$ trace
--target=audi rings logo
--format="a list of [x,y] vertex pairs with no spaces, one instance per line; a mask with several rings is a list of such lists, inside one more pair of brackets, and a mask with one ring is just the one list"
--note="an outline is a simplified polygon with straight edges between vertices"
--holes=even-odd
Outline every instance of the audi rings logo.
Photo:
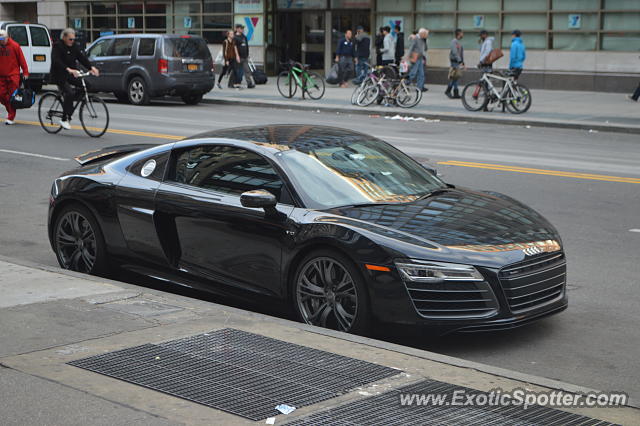
[[532,256],[543,253],[544,251],[543,249],[537,246],[531,246],[521,250],[523,251],[525,255]]

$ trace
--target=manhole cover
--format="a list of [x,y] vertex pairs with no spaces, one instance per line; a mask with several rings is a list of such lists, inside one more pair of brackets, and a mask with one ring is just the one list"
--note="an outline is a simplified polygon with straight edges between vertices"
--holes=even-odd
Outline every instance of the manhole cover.
[[301,407],[332,398],[360,386],[398,374],[398,370],[234,329],[225,329],[157,344],[147,344],[73,361],[68,364],[109,376],[232,413],[253,420],[259,420],[279,414],[274,408],[280,404]]
[[[454,425],[526,425],[530,426],[543,425],[578,425],[582,426],[593,425],[613,425],[596,419],[541,406],[530,407],[526,410],[518,406],[498,406],[494,405],[472,406],[448,405],[452,400],[454,392],[463,392],[467,395],[474,394],[483,394],[483,392],[432,380],[426,380],[408,386],[349,403],[290,422],[286,426],[329,425],[336,426],[375,425]],[[422,405],[401,405],[401,395],[406,396],[416,395],[435,396],[446,395],[443,403],[433,403],[433,399]],[[467,397],[463,395],[461,400],[463,404]]]

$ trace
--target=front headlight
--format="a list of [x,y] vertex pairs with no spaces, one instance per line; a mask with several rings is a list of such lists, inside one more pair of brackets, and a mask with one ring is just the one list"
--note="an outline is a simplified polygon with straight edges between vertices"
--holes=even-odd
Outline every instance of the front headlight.
[[427,261],[420,261],[412,260],[413,263],[396,263],[396,266],[405,280],[418,282],[453,281],[484,281],[483,277],[473,266],[469,265],[456,264]]

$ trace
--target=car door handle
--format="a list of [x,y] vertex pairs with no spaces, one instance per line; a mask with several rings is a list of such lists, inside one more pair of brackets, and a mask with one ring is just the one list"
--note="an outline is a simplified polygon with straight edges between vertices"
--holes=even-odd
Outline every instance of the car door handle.
[[130,61],[123,61],[122,64],[127,65],[131,63]]

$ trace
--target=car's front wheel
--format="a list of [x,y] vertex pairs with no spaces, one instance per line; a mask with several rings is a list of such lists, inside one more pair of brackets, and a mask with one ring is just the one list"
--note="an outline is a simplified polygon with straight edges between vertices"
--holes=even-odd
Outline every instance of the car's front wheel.
[[321,250],[309,254],[300,262],[295,275],[293,284],[294,288],[293,296],[295,309],[300,319],[305,323],[352,333],[365,334],[369,327],[369,303],[367,291],[362,277],[351,260],[339,253],[326,250]]
[[104,274],[107,270],[107,252],[102,232],[93,214],[85,207],[78,204],[66,206],[57,216],[54,227],[54,248],[59,263],[62,268],[84,273],[96,275]]

